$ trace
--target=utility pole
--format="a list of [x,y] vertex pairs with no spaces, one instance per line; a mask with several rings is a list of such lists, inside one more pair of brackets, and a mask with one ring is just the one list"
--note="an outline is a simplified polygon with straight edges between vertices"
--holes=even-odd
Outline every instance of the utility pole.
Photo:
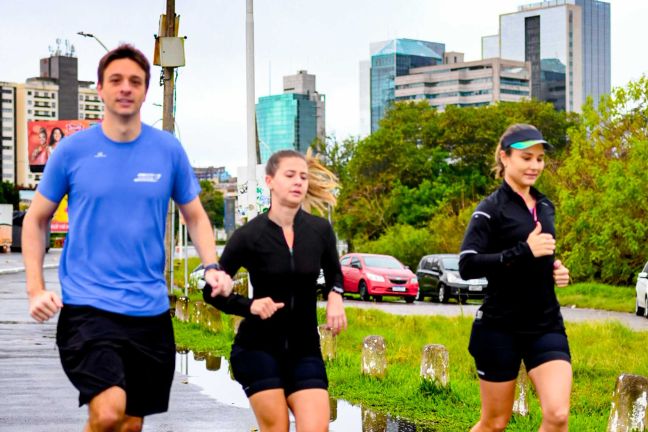
[[[175,67],[163,66],[163,82],[164,86],[163,97],[163,129],[173,134],[175,129],[174,108],[174,83]],[[175,211],[175,206],[172,200],[168,206],[165,234],[165,250],[167,254],[167,262],[165,270],[165,279],[170,293],[173,289],[173,261],[174,251],[173,238],[174,228],[173,219]],[[175,0],[166,0],[166,15],[164,33],[160,36],[170,37],[174,37],[176,33],[176,29]]]
[[254,31],[253,0],[246,0],[246,73],[247,95],[247,205],[247,218],[248,222],[258,214],[257,204],[257,184],[256,177],[257,155],[255,111],[254,41]]

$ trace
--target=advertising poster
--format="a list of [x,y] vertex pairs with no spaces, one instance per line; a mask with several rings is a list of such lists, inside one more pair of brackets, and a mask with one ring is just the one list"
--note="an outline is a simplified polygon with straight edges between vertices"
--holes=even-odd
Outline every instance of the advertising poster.
[[98,121],[95,120],[56,120],[52,121],[28,121],[28,154],[29,168],[32,173],[42,173],[49,157],[55,149],[61,139],[74,133],[87,128]]
[[[30,171],[33,173],[42,173],[48,159],[55,150],[60,140],[77,132],[99,122],[95,120],[56,120],[52,121],[32,121],[28,122],[28,154]],[[50,229],[52,233],[68,233],[68,215],[67,196],[65,196],[60,203],[51,221]]]

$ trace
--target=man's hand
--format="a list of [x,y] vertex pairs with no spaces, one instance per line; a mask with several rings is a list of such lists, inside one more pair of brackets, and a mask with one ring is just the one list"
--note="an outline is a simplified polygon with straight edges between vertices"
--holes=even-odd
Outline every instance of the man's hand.
[[63,306],[62,302],[57,294],[51,291],[44,290],[36,294],[29,297],[29,311],[32,318],[39,322],[43,322],[48,320],[54,316]]
[[332,330],[335,336],[347,328],[347,321],[344,309],[343,300],[341,295],[335,292],[329,292],[326,310],[328,328]]
[[569,283],[569,270],[564,266],[560,260],[555,260],[553,266],[553,275],[555,283],[559,287],[566,287]]
[[555,250],[555,240],[551,234],[541,232],[542,227],[539,221],[534,230],[529,235],[527,241],[528,244],[534,257],[539,257],[552,255]]
[[258,315],[261,319],[265,319],[269,318],[278,310],[284,307],[284,303],[275,303],[272,298],[268,297],[264,297],[253,301],[250,307],[250,312],[254,315]]
[[208,269],[204,274],[204,279],[207,284],[211,286],[212,290],[211,297],[215,297],[219,295],[226,297],[230,295],[232,291],[233,285],[231,277],[226,272],[213,269]]

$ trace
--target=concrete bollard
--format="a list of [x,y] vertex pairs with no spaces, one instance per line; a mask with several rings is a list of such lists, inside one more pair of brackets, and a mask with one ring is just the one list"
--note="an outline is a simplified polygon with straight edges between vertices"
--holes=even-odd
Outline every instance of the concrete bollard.
[[178,320],[184,322],[189,322],[189,308],[190,300],[187,296],[182,296],[177,298],[176,303],[176,308],[175,315]]
[[529,413],[528,399],[529,397],[529,381],[526,369],[524,363],[521,363],[520,369],[518,375],[516,382],[515,398],[513,408],[513,413],[522,416],[527,416]]
[[175,316],[175,311],[177,299],[177,295],[173,294],[168,294],[169,304],[169,312],[170,310],[171,317]]
[[212,371],[216,371],[220,370],[221,366],[222,358],[221,356],[211,352],[206,354],[206,369]]
[[388,430],[387,426],[387,415],[382,413],[375,412],[366,408],[362,407],[361,409],[362,427],[362,432],[383,432]]
[[330,422],[334,422],[337,418],[337,406],[338,402],[336,398],[329,397],[330,411]]
[[222,323],[221,312],[213,306],[206,304],[203,309],[203,325],[208,331],[216,333],[222,330]]
[[422,356],[420,370],[420,375],[423,379],[443,387],[447,387],[449,384],[449,353],[445,346],[438,344],[431,344],[424,346]]
[[233,315],[232,318],[232,325],[234,333],[235,334],[237,334],[240,325],[243,320],[243,317],[235,315]]
[[205,303],[201,301],[197,301],[190,304],[190,311],[189,322],[196,324],[201,325],[203,321],[204,309]]
[[336,353],[336,337],[331,329],[330,330],[326,324],[322,324],[318,326],[318,330],[320,338],[320,343],[322,355],[325,361],[331,361],[335,359]]
[[610,415],[608,421],[607,432],[626,432],[643,431],[648,430],[648,378],[643,376],[628,374],[623,374],[618,377],[613,395]]
[[386,345],[383,336],[366,336],[363,342],[361,373],[377,378],[384,378],[386,374],[387,361],[386,360]]

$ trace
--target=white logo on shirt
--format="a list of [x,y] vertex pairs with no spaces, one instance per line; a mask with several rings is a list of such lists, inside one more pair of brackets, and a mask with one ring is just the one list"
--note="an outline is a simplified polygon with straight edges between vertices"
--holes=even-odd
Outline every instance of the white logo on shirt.
[[162,175],[159,173],[138,173],[136,177],[132,180],[135,182],[147,182],[154,183],[159,181]]
[[96,158],[106,158],[107,156],[106,154],[101,151],[97,152],[94,156]]

